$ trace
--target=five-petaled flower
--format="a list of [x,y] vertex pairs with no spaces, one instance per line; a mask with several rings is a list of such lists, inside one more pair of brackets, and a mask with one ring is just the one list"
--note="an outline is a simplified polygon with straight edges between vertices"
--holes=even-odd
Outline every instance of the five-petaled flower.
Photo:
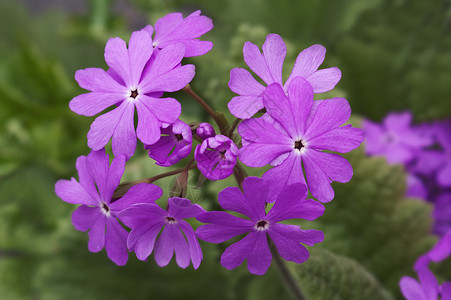
[[[183,219],[193,218],[206,211],[202,207],[196,204],[192,204],[190,200],[182,198],[169,198],[167,212],[154,203],[144,204],[138,204],[123,211],[119,215],[124,224],[133,229],[127,239],[127,245],[129,249],[135,252],[138,259],[145,260],[154,250],[154,257],[157,264],[161,267],[168,265],[175,251],[176,261],[179,267],[186,268],[192,262],[195,269],[199,268],[202,258],[202,252],[192,227]],[[161,230],[161,232],[157,241],[157,237]]]
[[254,274],[261,275],[265,273],[270,266],[272,257],[267,240],[269,236],[281,256],[287,260],[299,263],[306,261],[309,256],[309,252],[301,243],[311,246],[324,240],[323,232],[316,230],[303,230],[298,226],[279,223],[281,221],[297,218],[298,219],[314,220],[323,214],[324,206],[319,202],[306,198],[307,192],[305,185],[299,183],[288,186],[278,195],[277,201],[267,214],[265,208],[270,191],[268,184],[262,179],[255,177],[247,177],[243,183],[243,193],[236,187],[228,187],[218,194],[219,203],[223,209],[233,211],[248,217],[248,219],[240,218],[223,211],[213,211],[204,213],[197,216],[197,220],[209,224],[200,226],[196,231],[197,236],[204,241],[215,243],[221,243],[239,235],[247,233],[244,238],[228,247],[221,256],[221,264],[228,269],[237,268],[246,258],[249,271]]
[[113,202],[112,197],[115,190],[119,184],[125,167],[125,157],[121,155],[113,160],[110,167],[108,157],[103,149],[98,151],[92,151],[87,157],[81,156],[77,159],[76,166],[79,176],[79,182],[74,179],[68,180],[59,180],[55,185],[55,192],[63,201],[74,204],[82,204],[72,213],[72,223],[77,230],[84,231],[90,230],[88,248],[92,252],[98,252],[105,247],[108,257],[118,265],[125,265],[128,258],[126,243],[128,233],[118,222],[117,215],[120,211],[131,206],[141,200],[137,195],[146,194],[146,201],[154,201],[162,195],[162,190],[158,186],[144,183],[133,187],[121,198]]
[[[245,164],[252,167],[260,167],[270,164],[276,167],[267,171],[263,176],[276,194],[287,185],[296,182],[307,183],[308,188],[314,197],[323,202],[331,201],[335,195],[330,183],[334,181],[341,182],[348,182],[353,174],[352,167],[346,159],[336,154],[322,151],[327,150],[344,153],[352,150],[358,147],[364,139],[363,131],[350,125],[340,126],[349,120],[351,112],[348,102],[342,98],[313,101],[313,91],[311,86],[303,77],[297,77],[292,80],[288,90],[288,98],[278,83],[271,84],[264,93],[264,102],[267,112],[263,117],[244,120],[238,127],[238,131],[243,139],[243,146],[240,150],[239,159]],[[302,165],[305,171],[306,181],[303,174]]]
[[[111,38],[107,43],[105,50],[105,60],[110,68],[107,72],[98,68],[90,68],[76,71],[75,78],[81,87],[92,92],[80,95],[71,100],[69,104],[71,110],[80,115],[93,116],[114,105],[118,107],[94,119],[88,134],[88,146],[94,150],[98,150],[104,147],[112,137],[112,145],[114,156],[124,154],[129,158],[134,154],[137,142],[136,137],[147,145],[154,144],[160,137],[160,127],[166,127],[177,120],[181,112],[181,105],[175,98],[159,98],[163,92],[172,92],[180,90],[191,81],[195,73],[194,65],[179,65],[185,53],[185,47],[181,44],[170,45],[153,55],[152,39],[149,34],[144,31],[137,31],[132,33],[127,50],[126,42],[119,38]],[[134,122],[135,106],[138,114],[138,124],[135,132]]]

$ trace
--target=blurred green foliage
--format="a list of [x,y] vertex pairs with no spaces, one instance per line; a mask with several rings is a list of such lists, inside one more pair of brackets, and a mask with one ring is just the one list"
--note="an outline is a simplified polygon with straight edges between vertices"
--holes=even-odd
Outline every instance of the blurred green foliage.
[[[87,154],[86,134],[93,119],[76,115],[68,109],[68,101],[82,91],[73,78],[75,70],[88,67],[104,67],[103,48],[109,36],[120,36],[127,39],[130,34],[130,20],[116,12],[112,13],[113,0],[87,0],[88,14],[75,16],[67,12],[46,12],[35,16],[14,0],[0,2],[0,204],[0,299],[269,299],[289,297],[273,269],[261,277],[249,275],[244,265],[230,272],[219,266],[219,258],[225,246],[203,243],[204,259],[199,270],[181,270],[172,262],[168,268],[158,268],[151,257],[147,263],[140,262],[131,254],[128,266],[119,268],[108,260],[104,252],[93,254],[87,251],[87,234],[76,231],[71,225],[70,212],[75,208],[58,200],[52,189],[57,179],[75,176],[75,158]],[[227,86],[230,68],[245,67],[242,57],[242,45],[249,40],[261,46],[268,33],[279,33],[289,48],[283,72],[287,78],[298,52],[314,43],[321,43],[329,49],[323,67],[337,66],[343,71],[343,78],[335,90],[319,97],[345,96],[351,103],[354,113],[379,121],[388,111],[410,109],[418,121],[449,117],[451,112],[451,55],[450,1],[441,0],[379,0],[371,1],[349,0],[282,1],[256,0],[245,1],[177,0],[131,0],[127,2],[152,23],[165,14],[174,11],[189,13],[198,8],[214,20],[215,28],[204,37],[214,42],[214,49],[205,56],[186,60],[196,65],[197,74],[192,85],[216,110],[227,111],[227,102],[234,96]],[[434,243],[435,239],[430,233],[430,206],[413,199],[404,199],[404,170],[399,166],[387,166],[382,159],[365,157],[360,149],[346,156],[354,166],[354,178],[348,184],[335,184],[336,200],[326,205],[326,214],[315,222],[301,222],[302,227],[320,229],[325,232],[325,242],[312,248],[310,260],[298,266],[289,264],[309,299],[400,299],[398,281],[402,275],[413,275],[412,263]],[[195,173],[190,180],[188,197],[210,209],[217,207],[216,194],[226,186],[234,184],[233,179],[197,187],[203,178]],[[139,146],[136,155],[127,166],[123,181],[152,176],[165,171],[155,165]],[[175,95],[182,103],[184,121],[204,121],[208,116],[183,93]],[[167,192],[176,179],[170,178],[156,182]],[[249,174],[261,176],[262,170],[248,169]]]

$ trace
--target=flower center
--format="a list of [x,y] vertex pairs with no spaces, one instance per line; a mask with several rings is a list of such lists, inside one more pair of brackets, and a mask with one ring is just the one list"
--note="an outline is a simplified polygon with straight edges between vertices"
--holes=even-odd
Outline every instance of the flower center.
[[165,221],[168,223],[173,224],[177,222],[175,218],[168,216],[166,218],[165,216]]
[[177,140],[178,141],[184,140],[183,139],[183,138],[182,134],[175,134],[175,136]]
[[136,89],[132,91],[131,92],[130,97],[134,99],[136,99],[136,98],[138,95],[138,90]]
[[101,210],[103,214],[108,215],[110,215],[110,209],[106,203],[102,202],[100,205]]
[[268,221],[264,220],[260,220],[260,222],[259,220],[255,226],[255,228],[259,231],[266,230],[269,226],[269,225]]
[[226,150],[221,151],[219,152],[222,159],[225,159],[225,156]]
[[304,147],[304,143],[303,145],[302,140],[297,140],[299,141],[295,141],[295,143],[294,148],[298,150],[300,150]]

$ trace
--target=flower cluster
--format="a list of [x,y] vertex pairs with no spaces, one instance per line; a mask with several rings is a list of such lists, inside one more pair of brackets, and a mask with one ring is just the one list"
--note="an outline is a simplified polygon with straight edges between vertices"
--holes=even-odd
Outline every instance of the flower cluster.
[[412,126],[412,115],[409,111],[400,113],[391,113],[386,116],[382,124],[378,124],[365,119],[363,123],[363,128],[367,136],[365,149],[368,155],[380,155],[385,157],[390,164],[400,163],[404,165],[407,172],[407,187],[406,196],[423,199],[434,204],[434,232],[442,236],[448,232],[451,228],[451,121],[438,121],[430,123],[424,123]]
[[[308,259],[309,253],[304,245],[312,246],[323,241],[324,233],[316,230],[303,230],[300,226],[281,223],[286,220],[299,219],[314,220],[323,214],[325,207],[319,202],[328,202],[334,198],[331,181],[348,182],[353,175],[352,167],[346,159],[332,152],[345,153],[359,147],[364,138],[363,131],[346,124],[351,114],[349,103],[343,98],[313,100],[314,94],[332,90],[341,78],[341,72],[336,67],[317,70],[325,58],[325,48],[320,45],[311,46],[300,53],[286,82],[282,83],[282,67],[287,50],[282,38],[274,33],[267,36],[262,54],[256,45],[246,42],[243,49],[244,59],[249,67],[266,85],[259,84],[247,70],[238,68],[231,70],[229,88],[239,95],[229,102],[229,110],[237,118],[231,126],[188,86],[195,74],[195,66],[183,64],[182,58],[203,55],[212,49],[212,43],[198,39],[212,28],[212,21],[197,11],[185,18],[179,13],[170,14],[139,31],[133,32],[128,43],[119,38],[112,38],[106,43],[105,60],[109,69],[90,68],[77,71],[75,77],[80,86],[90,92],[71,99],[69,109],[80,115],[93,116],[112,108],[95,119],[87,135],[88,145],[92,150],[88,157],[80,156],[76,163],[79,179],[61,180],[56,183],[55,192],[65,202],[82,205],[73,212],[72,220],[76,230],[89,231],[88,249],[94,253],[105,248],[109,258],[118,265],[126,264],[129,251],[134,252],[139,260],[147,260],[152,253],[157,264],[162,267],[168,265],[174,255],[176,263],[183,269],[192,264],[196,270],[204,257],[198,239],[213,243],[223,243],[237,236],[245,235],[242,239],[226,248],[221,258],[221,264],[228,269],[236,268],[246,260],[250,273],[261,275],[267,272],[274,254],[300,264]],[[185,198],[189,170],[198,168],[204,179],[221,180],[234,174],[239,187],[226,187],[217,197],[222,209],[243,215],[239,217],[225,211],[207,211]],[[139,139],[151,158],[160,167],[170,167],[193,155],[184,168],[137,181],[120,184],[126,162],[134,155]],[[209,123],[186,123],[180,120],[181,105],[175,98],[162,96],[182,89],[200,103],[217,123],[219,132]],[[153,183],[156,179],[180,173],[176,183],[178,197],[168,198],[166,210],[155,203],[163,194],[163,190]],[[238,161],[250,167],[274,166],[261,177],[248,177]],[[114,158],[111,164],[104,148],[111,141]],[[203,224],[195,231],[186,219],[195,219]],[[260,118],[251,118],[262,109],[265,113]],[[236,127],[242,139],[240,144],[235,133]],[[306,198],[309,191],[316,200]],[[268,203],[275,203],[267,210]],[[175,194],[175,186],[170,193]]]

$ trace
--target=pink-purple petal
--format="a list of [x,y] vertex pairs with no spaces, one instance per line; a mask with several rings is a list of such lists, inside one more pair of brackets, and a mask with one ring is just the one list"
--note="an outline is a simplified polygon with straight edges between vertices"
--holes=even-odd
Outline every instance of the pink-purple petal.
[[176,99],[172,98],[157,98],[146,96],[144,95],[140,100],[157,119],[161,122],[171,124],[175,122],[179,117],[181,113],[181,105]]
[[157,142],[160,138],[160,123],[149,109],[144,103],[138,102],[136,104],[136,108],[138,116],[138,125],[136,131],[137,138],[144,144],[153,144]]
[[119,186],[121,178],[125,170],[125,165],[126,161],[125,156],[121,155],[114,158],[108,171],[108,176],[106,179],[106,185],[104,190],[101,194],[102,197],[108,204],[111,200],[115,189]]
[[252,212],[251,208],[248,203],[243,194],[238,187],[228,187],[218,193],[218,201],[221,207],[225,210],[230,210],[241,214],[247,216],[253,213]]
[[268,244],[267,237],[266,233],[262,232],[253,232],[248,235],[256,235],[255,243],[253,247],[248,254],[247,261],[248,269],[251,274],[260,275],[265,274],[271,263],[272,257]]
[[73,178],[70,180],[58,180],[55,185],[55,191],[56,195],[64,201],[68,203],[75,204],[96,205],[97,201],[91,197],[91,195],[86,191],[84,187],[80,186],[82,185]]
[[242,184],[243,193],[251,213],[247,216],[252,220],[256,220],[265,218],[265,206],[267,199],[269,191],[269,187],[267,183],[263,179],[256,177],[247,177]]
[[[110,167],[109,162],[109,155],[105,154],[105,149],[101,148],[103,149],[96,151],[91,151],[87,157],[86,162],[86,166],[87,170],[91,176],[93,178],[98,190],[98,194],[101,196],[104,195],[104,190],[105,192],[108,177],[109,167]],[[98,199],[101,200],[107,200],[105,199]]]
[[98,217],[101,216],[101,212],[99,208],[100,207],[91,207],[84,205],[80,205],[72,214],[72,223],[77,230],[82,231],[86,231],[90,229],[94,224]]
[[425,269],[418,270],[418,274],[419,280],[424,292],[427,299],[437,299],[439,292],[439,285],[437,280],[435,276],[429,269],[425,268]]
[[101,251],[104,247],[105,243],[106,227],[106,216],[104,215],[100,215],[94,223],[90,230],[88,234],[89,236],[88,248],[90,252],[97,252]]
[[286,54],[287,50],[285,44],[280,36],[276,34],[269,34],[266,38],[265,42],[262,47],[263,55],[272,78],[272,82],[276,82],[282,85],[282,72],[283,64]]
[[221,265],[226,268],[230,270],[240,266],[243,262],[248,256],[252,250],[255,244],[258,237],[258,233],[253,232],[248,234],[244,238],[237,242],[231,245],[227,248],[225,250],[221,257]]
[[133,249],[136,255],[139,260],[145,261],[154,249],[156,239],[164,224],[162,221],[157,223],[152,223],[150,226],[146,224],[146,225],[135,228],[133,228],[128,238],[127,243],[129,249]]
[[263,80],[268,85],[274,82],[271,75],[270,71],[268,68],[267,63],[264,57],[261,53],[257,45],[250,42],[245,42],[243,49],[243,54],[244,60],[251,70]]
[[408,276],[403,276],[405,277],[402,277],[399,284],[400,286],[401,291],[404,297],[408,300],[430,300],[425,296],[422,288],[418,282],[414,279]]
[[75,75],[75,79],[82,88],[94,92],[98,92],[97,95],[103,93],[101,92],[111,94],[109,93],[123,94],[127,89],[116,80],[107,72],[100,68],[87,68],[85,69],[81,69],[76,71]]
[[238,118],[243,119],[249,119],[254,115],[260,110],[264,108],[263,100],[262,96],[237,96],[232,98],[228,104],[228,108],[231,114]]
[[171,45],[159,51],[156,57],[151,66],[150,72],[147,77],[142,80],[141,85],[142,89],[146,94],[148,91],[146,85],[150,84],[154,81],[159,77],[167,73],[175,68],[180,65],[181,61],[183,58],[185,51],[184,45],[179,44],[174,44],[176,45]]
[[139,203],[121,211],[117,216],[127,227],[132,228],[142,225],[142,223],[148,222],[149,219],[162,220],[167,214],[167,212],[157,205],[153,203]]
[[313,197],[317,199],[322,202],[330,202],[334,197],[334,191],[331,186],[331,181],[326,173],[321,169],[322,163],[321,167],[316,160],[311,158],[306,154],[303,158],[303,162],[307,181],[307,185]]
[[91,125],[90,129],[87,135],[88,145],[91,149],[95,150],[99,150],[105,147],[113,135],[124,113],[128,106],[128,102],[124,101],[116,108],[109,112],[97,117]]
[[128,50],[125,41],[117,37],[114,38],[110,38],[107,43],[105,49],[105,60],[108,66],[114,70],[121,78],[124,82],[127,87],[131,84],[130,67],[130,63]]
[[194,269],[198,268],[203,258],[203,256],[202,251],[196,236],[191,226],[186,222],[182,220],[179,220],[179,225],[185,236],[188,242],[189,248],[189,252],[191,260],[193,264]]
[[120,266],[122,266],[126,264],[128,257],[128,253],[126,243],[128,232],[119,224],[117,220],[113,218],[109,218],[106,223],[106,228],[105,249],[108,257],[115,263]]
[[185,87],[194,77],[195,73],[195,65],[182,65],[184,66],[177,67],[154,79],[148,83],[142,88],[145,93],[164,91],[165,92],[173,92],[178,91]]
[[133,32],[129,41],[128,53],[129,57],[130,69],[131,85],[137,85],[141,78],[142,73],[146,64],[152,55],[153,49],[151,36],[146,32],[140,31]]
[[113,134],[112,141],[112,147],[114,155],[118,156],[122,154],[129,158],[134,154],[136,146],[136,134],[134,124],[134,119],[135,105],[130,101],[126,101],[124,111],[117,125]]
[[347,122],[350,117],[351,113],[351,109],[347,100],[343,98],[334,98],[332,99],[324,100],[318,107],[310,125],[306,130],[304,135],[307,140],[321,135],[340,126],[346,122]]
[[299,264],[305,262],[309,257],[309,253],[305,247],[298,242],[300,241],[295,240],[284,234],[285,232],[281,230],[280,231],[276,230],[271,230],[271,228],[268,232],[272,241],[273,241],[276,246],[277,250],[282,257],[286,260],[295,262]]
[[293,120],[297,129],[297,133],[299,134],[305,131],[306,121],[311,110],[313,103],[313,91],[312,87],[308,81],[301,77],[295,77],[291,82],[288,88],[288,97],[290,105],[290,111],[293,116]]
[[154,256],[156,262],[158,266],[163,267],[169,264],[169,263],[172,258],[175,249],[174,235],[173,230],[174,226],[166,225],[160,235],[155,245]]
[[[333,181],[344,183],[348,182],[352,178],[353,172],[352,166],[346,159],[341,156],[337,154],[332,153],[322,152],[313,150],[309,151],[306,151],[305,156],[314,161],[325,174]],[[308,172],[306,169],[306,173]]]
[[85,156],[81,156],[77,158],[76,163],[76,168],[78,173],[79,179],[79,181],[83,188],[90,194],[92,198],[98,200],[99,196],[98,192],[96,188],[94,180],[89,172],[88,173],[87,166],[87,157]]
[[305,49],[300,53],[297,58],[291,74],[285,84],[287,87],[294,78],[298,76],[306,78],[316,71],[323,62],[325,57],[326,49],[321,45],[317,44]]
[[189,266],[191,258],[190,257],[190,253],[188,244],[186,240],[179,227],[179,226],[172,225],[168,225],[166,226],[171,228],[172,241],[174,249],[176,260],[177,265],[182,268],[184,269]]
[[307,77],[308,82],[310,83],[313,89],[314,93],[323,93],[331,90],[335,88],[336,84],[340,81],[342,75],[340,70],[336,67],[331,67],[333,68],[328,68],[319,70]]
[[92,93],[82,94],[75,97],[69,102],[69,107],[71,110],[79,115],[88,116],[93,116],[101,112],[107,108],[120,102],[124,100],[124,94],[118,93],[90,92]]
[[192,204],[190,200],[183,198],[177,197],[173,197],[168,199],[168,213],[172,216],[178,219],[194,218],[205,211],[200,205],[196,204]]
[[118,212],[132,206],[132,205],[140,203],[151,203],[155,201],[163,195],[163,191],[160,187],[153,184],[143,183],[131,187],[123,197],[119,199],[112,203],[111,202],[110,208]]
[[267,202],[272,202],[276,201],[277,196],[287,185],[299,182],[306,185],[303,173],[301,161],[301,155],[295,153],[295,151],[291,151],[288,157],[279,165],[267,171],[263,174],[262,178],[268,181],[268,183],[271,187],[270,195]]
[[265,91],[265,87],[258,82],[246,69],[240,68],[235,68],[230,71],[230,80],[228,83],[229,88],[235,93],[241,95],[259,96]]
[[276,202],[269,212],[267,216],[268,219],[276,222],[289,219],[296,219],[296,218],[308,220],[314,220],[323,214],[324,210],[324,206],[318,202],[310,199],[306,199],[307,195],[307,189],[304,183],[295,183],[289,185],[278,194]]
[[334,129],[321,135],[309,140],[309,146],[318,150],[328,150],[342,153],[346,153],[355,149],[358,148],[363,141],[365,137],[364,133],[361,129],[352,127],[353,126],[349,124],[344,126]]

